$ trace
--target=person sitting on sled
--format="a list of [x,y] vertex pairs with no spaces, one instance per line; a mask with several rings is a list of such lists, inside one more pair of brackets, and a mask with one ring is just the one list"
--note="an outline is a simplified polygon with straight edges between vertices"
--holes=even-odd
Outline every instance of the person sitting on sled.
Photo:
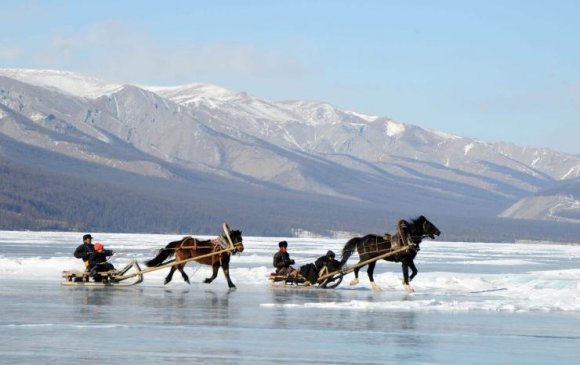
[[273,257],[273,265],[276,269],[276,275],[288,275],[295,271],[295,270],[291,265],[295,264],[295,261],[291,259],[287,250],[288,243],[286,241],[282,241],[278,243],[279,250]]
[[306,280],[306,283],[315,284],[317,281],[322,269],[326,268],[326,273],[331,273],[340,270],[341,265],[339,261],[335,259],[335,253],[330,250],[325,255],[320,257],[313,263],[311,263],[301,266],[299,270],[296,274]]
[[96,281],[101,281],[101,276],[97,273],[102,272],[110,271],[115,269],[113,265],[107,262],[108,257],[112,256],[115,253],[111,250],[105,250],[102,243],[95,243],[94,248],[95,251],[88,255],[88,269],[92,278]]
[[89,263],[88,260],[90,255],[95,251],[94,246],[92,243],[92,236],[89,234],[85,234],[83,237],[83,243],[76,248],[74,252],[75,257],[83,260],[86,269],[87,268]]

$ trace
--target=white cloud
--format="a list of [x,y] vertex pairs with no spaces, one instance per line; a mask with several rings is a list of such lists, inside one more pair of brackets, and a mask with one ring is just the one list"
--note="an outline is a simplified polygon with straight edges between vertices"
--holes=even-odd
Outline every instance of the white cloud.
[[152,80],[167,83],[197,81],[201,78],[210,79],[218,77],[217,82],[226,77],[272,79],[301,77],[312,74],[314,70],[299,58],[273,50],[265,50],[250,42],[220,41],[211,43],[194,41],[178,43],[159,40],[117,22],[107,22],[94,25],[74,35],[55,35],[47,48],[40,50],[32,57],[40,68],[52,68],[74,70],[105,78],[128,82],[141,82]]
[[10,61],[15,60],[19,57],[21,53],[19,48],[10,46],[2,45],[0,45],[0,60],[5,61]]

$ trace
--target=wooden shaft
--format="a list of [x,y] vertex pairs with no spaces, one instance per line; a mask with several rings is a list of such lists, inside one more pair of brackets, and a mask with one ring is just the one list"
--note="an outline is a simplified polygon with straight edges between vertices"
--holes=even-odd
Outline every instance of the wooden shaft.
[[223,223],[222,227],[224,231],[230,246],[226,249],[214,252],[192,258],[187,259],[178,261],[173,261],[163,265],[144,269],[128,275],[121,276],[116,278],[118,280],[124,280],[136,276],[155,271],[169,267],[186,263],[228,252],[228,253],[236,250],[235,246],[233,243],[229,234],[229,228],[227,224]]
[[232,249],[235,249],[235,247],[231,239],[230,234],[229,225],[228,227],[227,223],[223,223],[222,227],[223,229],[227,239],[230,245],[231,250]]
[[354,271],[355,269],[379,260],[408,250],[410,246],[406,246],[401,248],[390,251],[386,253],[364,261],[362,261],[356,264],[343,269],[326,274],[318,278],[317,282],[321,282],[338,274],[342,274],[345,275]]
[[129,275],[123,276],[117,279],[125,280],[132,277],[159,270],[169,267],[178,265],[189,262],[224,253],[232,251],[236,249],[231,247],[226,249],[206,254],[191,258],[183,260],[175,261],[159,266],[147,268]]

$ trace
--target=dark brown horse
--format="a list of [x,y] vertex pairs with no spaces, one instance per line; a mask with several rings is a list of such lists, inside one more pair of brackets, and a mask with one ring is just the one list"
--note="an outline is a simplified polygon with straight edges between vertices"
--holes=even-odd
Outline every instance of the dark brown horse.
[[[360,262],[365,261],[384,254],[393,249],[408,247],[406,251],[384,258],[384,260],[394,262],[401,262],[403,274],[403,284],[406,290],[410,292],[414,290],[409,286],[409,282],[417,275],[418,271],[413,261],[420,249],[419,245],[425,237],[429,237],[433,239],[441,233],[438,228],[423,216],[421,216],[408,222],[404,220],[400,220],[397,225],[398,232],[394,236],[386,235],[382,236],[370,234],[363,237],[357,237],[353,238],[347,242],[343,249],[342,254],[341,266],[343,266],[356,248],[360,258]],[[368,268],[367,272],[371,285],[374,290],[381,290],[374,282],[373,274],[376,263],[375,261],[368,264]],[[355,279],[351,280],[351,285],[355,285],[359,282],[358,273],[362,266],[354,269]],[[409,267],[413,271],[409,278]]]
[[[225,250],[230,246],[226,236],[221,234],[217,239],[201,241],[189,236],[185,237],[178,241],[171,242],[164,248],[160,250],[157,256],[150,260],[144,263],[149,267],[162,266],[165,260],[175,255],[176,261],[180,261],[201,256],[203,257],[194,261],[207,265],[211,265],[213,269],[213,273],[211,277],[205,279],[204,283],[211,283],[217,276],[220,265],[221,266],[230,288],[236,288],[231,280],[229,274],[229,266],[231,254],[237,252],[241,253],[244,249],[242,235],[242,231],[230,231],[230,237],[234,246],[233,251],[217,253]],[[172,268],[165,279],[165,284],[170,282],[176,269],[180,271],[184,280],[189,284],[189,278],[183,269],[187,263],[183,263],[170,267]]]

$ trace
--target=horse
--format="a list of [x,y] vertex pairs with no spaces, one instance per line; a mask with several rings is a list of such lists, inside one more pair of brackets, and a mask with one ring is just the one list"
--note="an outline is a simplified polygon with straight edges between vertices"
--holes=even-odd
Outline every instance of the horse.
[[[164,248],[159,250],[159,253],[152,259],[145,262],[146,266],[153,267],[163,265],[168,258],[175,256],[177,261],[185,260],[201,256],[205,256],[196,261],[202,264],[211,265],[213,269],[212,277],[204,279],[204,283],[210,283],[217,277],[219,268],[221,266],[228,283],[229,288],[235,288],[234,284],[230,278],[229,273],[229,264],[232,253],[241,253],[244,249],[242,235],[242,231],[230,231],[230,237],[234,246],[233,251],[217,253],[226,249],[230,246],[224,234],[213,240],[208,240],[202,241],[190,236],[183,237],[181,240],[171,242]],[[182,263],[172,267],[163,284],[169,284],[176,269],[180,271],[185,282],[190,283],[189,278],[183,269],[187,263]],[[216,255],[210,255],[213,251]]]
[[[371,234],[361,237],[354,237],[347,242],[342,251],[341,267],[345,264],[356,248],[360,258],[359,263],[384,254],[393,249],[401,248],[408,246],[407,250],[384,258],[384,260],[394,262],[401,262],[403,274],[403,287],[409,292],[415,291],[410,287],[409,282],[417,275],[418,271],[413,261],[420,249],[420,244],[424,238],[429,237],[433,239],[442,232],[426,218],[422,215],[409,221],[401,220],[397,223],[398,232],[393,236],[386,234],[382,236]],[[373,273],[376,265],[376,260],[368,264],[367,273],[373,290],[378,291],[382,290],[374,283]],[[358,272],[364,265],[354,269],[355,278],[351,281],[350,285],[355,285],[359,283],[358,276]],[[413,271],[409,278],[409,267]]]

